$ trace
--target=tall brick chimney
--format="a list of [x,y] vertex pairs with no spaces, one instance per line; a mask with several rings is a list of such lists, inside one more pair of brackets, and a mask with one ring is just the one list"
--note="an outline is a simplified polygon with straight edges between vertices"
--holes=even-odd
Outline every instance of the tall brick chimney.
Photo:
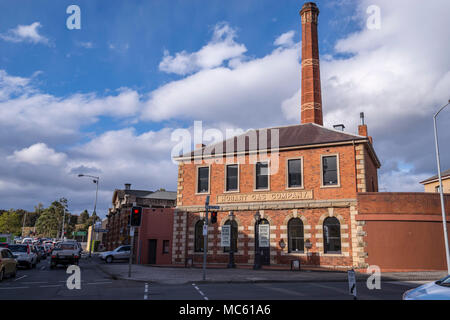
[[323,126],[322,102],[321,95],[321,88],[319,62],[318,35],[317,27],[319,10],[314,2],[306,2],[303,6],[300,12],[302,28],[302,70],[301,93],[301,123],[315,123]]

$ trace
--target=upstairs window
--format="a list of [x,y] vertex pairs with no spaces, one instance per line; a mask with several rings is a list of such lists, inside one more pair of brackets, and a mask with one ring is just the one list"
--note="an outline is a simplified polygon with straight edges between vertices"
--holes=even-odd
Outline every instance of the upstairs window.
[[288,188],[298,188],[302,187],[302,166],[301,159],[291,159],[293,160],[288,160]]
[[226,168],[226,191],[237,191],[238,189],[238,167],[237,163],[232,165],[227,165]]
[[337,160],[337,156],[335,155],[333,156],[323,156],[322,159],[322,171],[323,177],[322,175],[323,186],[337,186],[338,184],[338,175]]
[[209,167],[199,167],[198,170],[197,192],[198,193],[208,193],[209,191]]
[[268,163],[266,162],[257,162],[255,167],[256,173],[255,175],[256,179],[256,188],[257,190],[261,190],[268,189]]

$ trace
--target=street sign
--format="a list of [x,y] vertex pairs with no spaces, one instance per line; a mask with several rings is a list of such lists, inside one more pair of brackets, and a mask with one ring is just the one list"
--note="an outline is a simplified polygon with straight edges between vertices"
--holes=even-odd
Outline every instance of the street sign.
[[84,231],[79,231],[77,232],[76,232],[71,233],[75,236],[86,236],[86,232]]
[[220,206],[212,206],[206,205],[208,206],[204,206],[209,210],[219,210],[220,208]]
[[208,231],[208,227],[205,223],[203,226],[203,236],[207,236]]
[[354,296],[354,298],[355,300],[357,295],[356,286],[356,279],[355,272],[353,269],[348,271],[348,278],[349,290],[349,294]]
[[108,231],[108,229],[95,229],[95,232],[103,233],[107,233]]
[[130,236],[134,236],[134,227],[131,227],[130,230]]
[[221,231],[221,246],[224,247],[229,247],[230,245],[230,240],[231,226],[229,225],[223,225]]
[[269,247],[270,245],[270,225],[266,224],[261,225],[260,223],[259,228],[259,247]]

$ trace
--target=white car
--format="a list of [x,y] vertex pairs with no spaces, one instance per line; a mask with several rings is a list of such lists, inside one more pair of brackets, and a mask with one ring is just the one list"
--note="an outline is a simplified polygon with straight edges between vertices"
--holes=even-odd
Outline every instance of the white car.
[[442,279],[422,285],[416,288],[406,291],[403,295],[403,300],[450,300],[450,274]]
[[14,255],[17,261],[19,266],[25,266],[29,268],[29,269],[34,268],[35,268],[38,262],[38,257],[35,251],[35,250],[31,244],[16,244],[12,245],[9,245],[8,248]]
[[106,263],[111,263],[115,260],[128,260],[130,256],[130,252],[131,246],[129,245],[124,245],[118,247],[112,251],[110,251],[104,252],[99,255],[101,260],[105,260]]
[[33,242],[33,238],[31,238],[27,237],[29,238],[24,238],[21,243],[24,244],[32,244]]

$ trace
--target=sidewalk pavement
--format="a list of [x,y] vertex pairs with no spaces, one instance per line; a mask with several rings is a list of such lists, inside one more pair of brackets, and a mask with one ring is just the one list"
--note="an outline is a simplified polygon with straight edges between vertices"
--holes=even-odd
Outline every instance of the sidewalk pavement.
[[[348,281],[347,272],[331,271],[298,271],[282,270],[284,271],[273,270],[231,269],[222,269],[212,268],[206,270],[206,280],[203,282],[203,272],[201,268],[158,267],[144,265],[132,265],[132,269],[131,277],[128,279],[128,264],[124,263],[117,263],[107,264],[100,262],[97,266],[99,269],[114,279],[129,280],[154,283],[165,284],[208,283],[251,283],[274,282],[344,282]],[[382,281],[432,281],[440,279],[448,274],[444,271],[430,271],[426,272],[408,272],[382,273]],[[370,276],[364,273],[356,273],[356,277],[357,281],[364,281]]]

